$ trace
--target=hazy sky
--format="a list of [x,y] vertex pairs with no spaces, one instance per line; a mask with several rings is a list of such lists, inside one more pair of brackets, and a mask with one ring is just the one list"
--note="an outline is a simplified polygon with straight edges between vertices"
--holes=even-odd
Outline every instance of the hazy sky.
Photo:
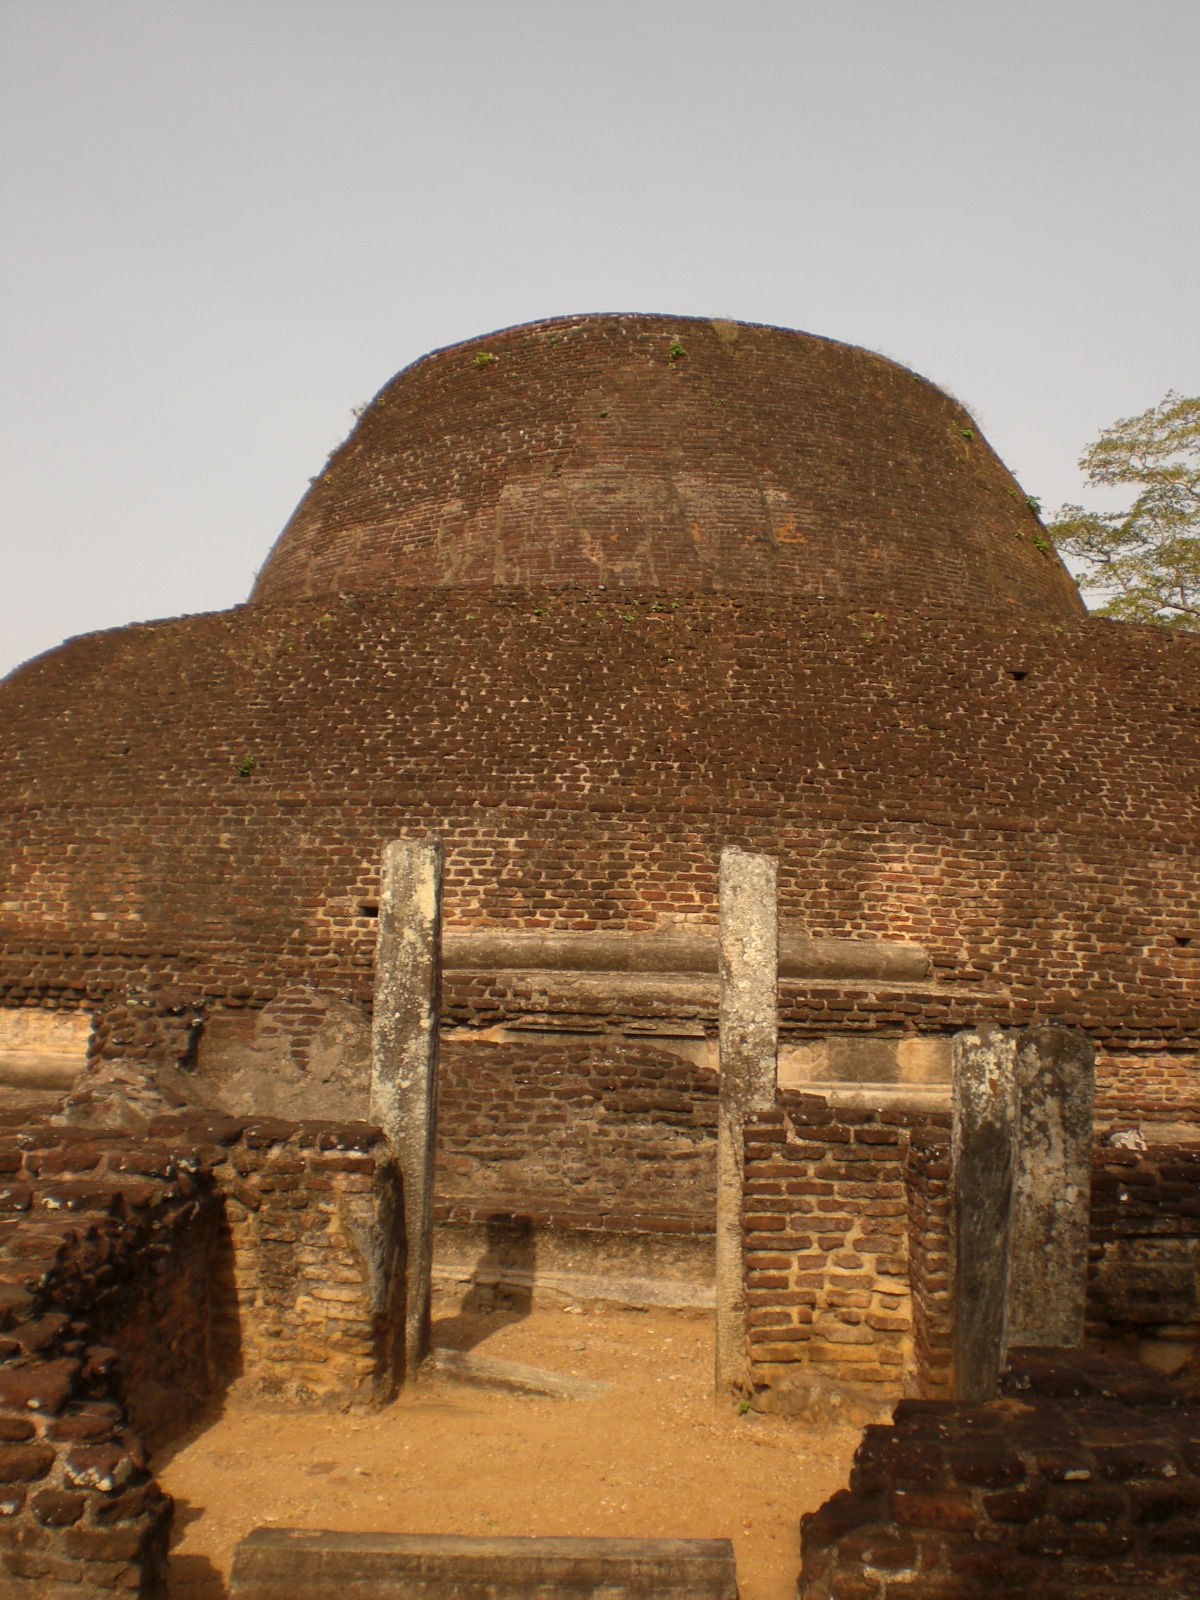
[[1110,422],[1198,384],[1200,3],[1186,0],[604,0],[0,0],[4,250],[2,671],[74,633],[238,603],[299,497],[364,400],[422,352],[509,324],[576,311],[639,310],[722,316],[807,329],[879,350],[944,385],[971,409],[1001,456],[1048,508],[1086,495],[1074,465],[1082,447]]

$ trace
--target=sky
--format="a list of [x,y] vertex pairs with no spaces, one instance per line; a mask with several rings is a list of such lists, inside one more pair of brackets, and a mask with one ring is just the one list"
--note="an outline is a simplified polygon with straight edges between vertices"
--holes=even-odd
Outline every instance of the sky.
[[1002,458],[1043,505],[1120,503],[1085,486],[1075,463],[1100,430],[1176,391],[1200,390],[1199,5],[1190,0],[678,0],[583,0],[0,0],[1,405],[0,674],[73,634],[238,604],[306,486],[366,399],[423,352],[519,322],[594,310],[720,316],[803,329],[877,350],[933,379],[967,405]]

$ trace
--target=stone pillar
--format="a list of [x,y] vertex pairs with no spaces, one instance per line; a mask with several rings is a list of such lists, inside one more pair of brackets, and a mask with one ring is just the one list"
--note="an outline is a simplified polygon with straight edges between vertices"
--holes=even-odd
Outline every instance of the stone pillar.
[[994,1026],[987,1026],[955,1035],[952,1046],[953,1088],[951,1163],[955,1241],[954,1320],[954,1395],[959,1400],[983,1401],[995,1398],[1006,1347],[1006,1316],[1008,1295],[1014,1138],[1017,1110],[1013,1039]]
[[715,1390],[719,1399],[743,1379],[746,1369],[746,1340],[743,1233],[744,1187],[744,1127],[749,1115],[774,1108],[776,1091],[778,930],[776,861],[730,846],[722,851],[719,876],[719,1109],[717,1155]]
[[1059,1025],[1035,1025],[1019,1031],[1014,1041],[1016,1091],[1019,1109],[1013,1180],[1014,1187],[1008,1320],[1008,1346],[1072,1347],[1083,1342],[1090,1201],[1094,1082],[1094,1048],[1087,1036]]
[[405,1283],[404,1378],[411,1383],[429,1347],[434,1149],[436,1128],[441,906],[443,861],[440,840],[392,841],[385,846],[382,861],[374,995],[370,1117],[385,1133],[401,1175],[406,1247]]

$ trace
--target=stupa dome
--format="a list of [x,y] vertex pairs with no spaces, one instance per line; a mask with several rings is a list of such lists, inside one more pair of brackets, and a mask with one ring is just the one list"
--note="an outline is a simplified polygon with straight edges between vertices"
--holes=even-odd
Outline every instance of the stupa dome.
[[756,591],[911,608],[1011,606],[1075,617],[1083,610],[1074,583],[1045,540],[1023,492],[958,404],[931,384],[881,356],[824,338],[772,327],[652,315],[593,315],[517,327],[435,352],[408,367],[382,389],[314,482],[264,565],[251,600],[268,605],[322,595],[465,585],[597,586],[705,591]]

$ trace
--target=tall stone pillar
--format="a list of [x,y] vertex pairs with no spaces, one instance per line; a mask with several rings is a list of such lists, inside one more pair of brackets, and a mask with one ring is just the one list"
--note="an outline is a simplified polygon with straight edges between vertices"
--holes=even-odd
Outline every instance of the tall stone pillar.
[[776,1094],[778,937],[777,868],[775,860],[730,846],[722,851],[719,875],[719,1108],[717,1154],[715,1391],[720,1398],[744,1377],[746,1366],[746,1342],[743,1231],[744,1196],[744,1128],[749,1115],[774,1108]]
[[1022,1029],[1014,1038],[1016,1092],[1019,1108],[1013,1179],[1014,1188],[1007,1344],[1070,1347],[1083,1343],[1090,1202],[1094,1083],[1094,1048],[1087,1036],[1066,1027],[1042,1024]]
[[951,1152],[955,1240],[954,1317],[954,1393],[959,1400],[984,1401],[995,1397],[1005,1352],[1009,1274],[1014,1140],[1017,1110],[1013,1039],[993,1025],[955,1035],[952,1045],[953,1093]]
[[405,1285],[404,1378],[411,1383],[429,1347],[434,1146],[436,1131],[441,909],[443,862],[440,840],[388,842],[383,851],[375,970],[370,1117],[383,1129],[400,1170],[406,1243]]

